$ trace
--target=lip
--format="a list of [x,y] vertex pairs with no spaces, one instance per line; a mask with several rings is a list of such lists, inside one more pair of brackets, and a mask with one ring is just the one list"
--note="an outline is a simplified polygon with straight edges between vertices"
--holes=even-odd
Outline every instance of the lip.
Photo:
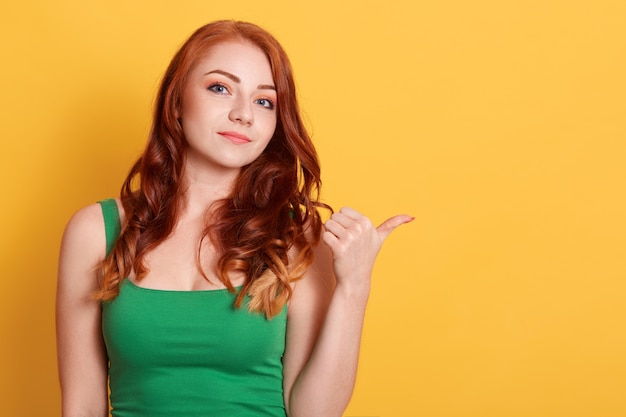
[[232,142],[236,144],[243,144],[251,142],[251,139],[247,137],[247,136],[237,132],[231,131],[224,131],[220,132],[216,132],[220,135]]

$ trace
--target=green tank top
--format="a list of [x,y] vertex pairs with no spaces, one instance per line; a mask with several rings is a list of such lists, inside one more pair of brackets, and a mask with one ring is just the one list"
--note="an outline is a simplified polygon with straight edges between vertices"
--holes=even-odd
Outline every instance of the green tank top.
[[[114,300],[102,303],[102,329],[109,360],[110,398],[113,417],[192,417],[196,416],[243,417],[285,417],[282,383],[282,355],[284,351],[287,308],[269,321],[264,315],[249,312],[245,307],[236,310],[233,305],[235,296],[226,290],[190,291],[172,291],[141,288],[125,278],[120,287],[120,293]],[[107,233],[107,254],[111,249],[119,232],[119,214],[114,200],[101,201]]]

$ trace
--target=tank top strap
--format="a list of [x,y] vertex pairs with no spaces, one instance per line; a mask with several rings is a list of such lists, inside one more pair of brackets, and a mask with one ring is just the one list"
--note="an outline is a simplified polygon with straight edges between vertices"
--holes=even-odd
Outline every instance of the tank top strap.
[[104,221],[106,237],[106,255],[108,256],[112,249],[121,231],[121,225],[118,207],[115,199],[107,199],[97,202],[101,205]]

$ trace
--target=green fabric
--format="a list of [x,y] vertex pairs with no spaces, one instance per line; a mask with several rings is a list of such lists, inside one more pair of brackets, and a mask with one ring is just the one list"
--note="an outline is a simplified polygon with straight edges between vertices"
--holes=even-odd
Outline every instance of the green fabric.
[[[233,308],[234,295],[225,290],[193,291],[171,291],[142,288],[125,278],[120,287],[120,294],[112,301],[102,303],[102,329],[110,364],[109,368],[112,412],[113,417],[192,417],[196,416],[243,417],[285,417],[282,386],[282,355],[284,351],[287,314],[287,308],[270,320],[259,314],[249,312],[245,307],[238,309]],[[105,222],[114,221],[114,217],[105,217]]]
[[106,252],[107,256],[111,251],[120,233],[121,229],[120,219],[117,204],[115,199],[109,199],[105,200],[99,201],[103,212],[103,216],[105,220],[106,246]]

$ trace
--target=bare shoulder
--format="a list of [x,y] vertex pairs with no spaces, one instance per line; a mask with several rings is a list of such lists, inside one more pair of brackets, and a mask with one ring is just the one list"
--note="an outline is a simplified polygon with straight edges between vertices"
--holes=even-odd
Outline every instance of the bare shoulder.
[[[95,203],[80,209],[71,217],[65,229],[62,244],[62,250],[66,249],[70,249],[76,246],[86,253],[91,253],[103,260],[106,249],[106,238],[102,208],[99,203]],[[119,200],[116,200],[122,222],[124,218],[123,209]]]
[[79,230],[86,228],[94,228],[103,225],[103,219],[101,206],[99,203],[95,203],[82,208],[75,212],[69,220],[66,232],[70,231]]
[[329,247],[320,239],[313,249],[314,254],[313,261],[307,270],[305,277],[309,279],[309,281],[317,281],[319,285],[334,287],[335,282],[335,278],[333,270],[333,256]]
[[106,250],[106,237],[101,206],[96,203],[78,210],[70,219],[65,229],[62,240],[60,252],[58,281],[61,287],[65,283],[93,289],[97,288],[96,275],[96,269],[100,262],[104,259]]
[[303,281],[310,285],[326,287],[334,287],[335,279],[333,269],[333,256],[331,250],[323,241],[321,236],[325,230],[323,225],[318,236],[314,236],[313,228],[308,224],[305,225],[305,235],[308,241],[313,244],[313,263],[308,267],[305,275]]
[[336,281],[333,269],[333,257],[329,247],[320,239],[313,249],[313,261],[307,268],[302,278],[294,283],[292,297],[289,304],[289,316],[293,319],[299,316],[309,319],[314,315],[324,312],[336,285]]
[[105,241],[105,235],[103,215],[100,205],[96,203],[80,209],[71,217],[65,229],[62,242],[62,249],[75,249],[82,248],[82,251],[89,252],[95,252],[99,250],[104,255],[106,242]]

